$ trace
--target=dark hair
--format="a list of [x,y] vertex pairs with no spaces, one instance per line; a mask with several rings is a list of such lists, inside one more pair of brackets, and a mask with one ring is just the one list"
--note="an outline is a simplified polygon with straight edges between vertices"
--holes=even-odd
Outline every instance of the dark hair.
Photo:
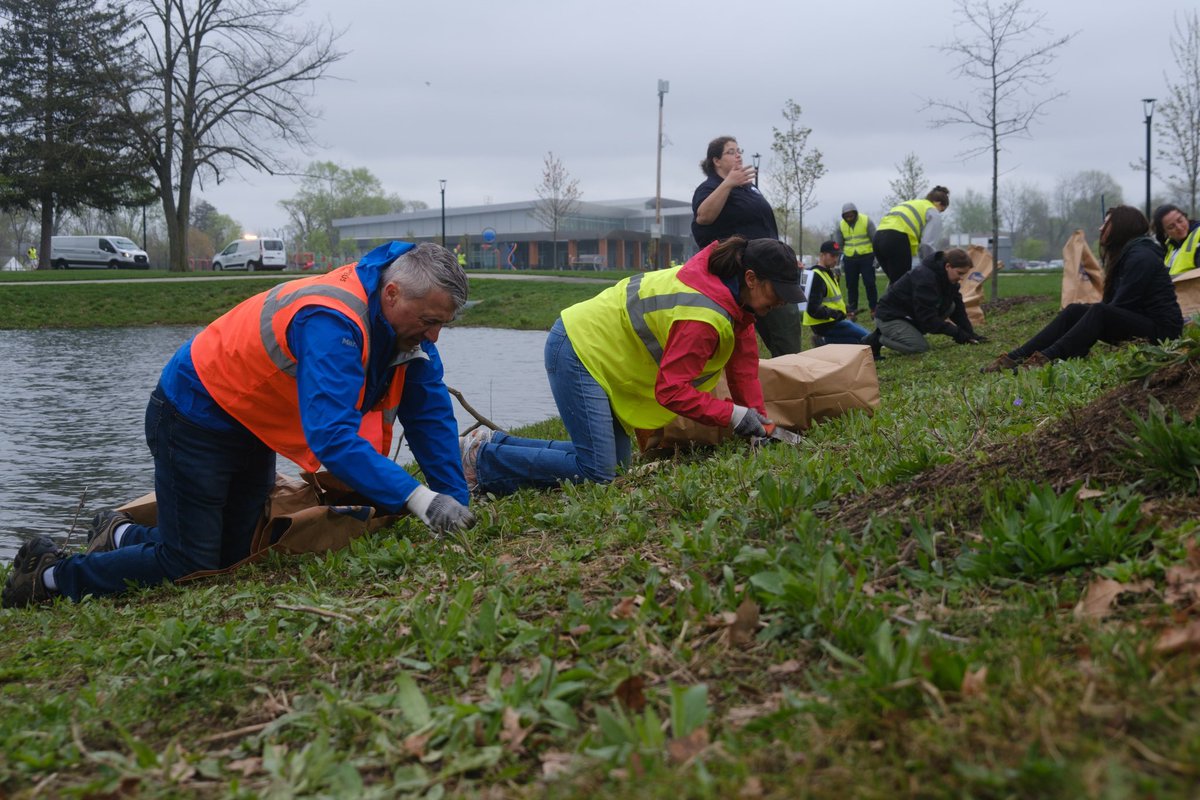
[[967,252],[960,248],[955,248],[945,251],[945,263],[949,266],[956,269],[970,268],[972,263]]
[[1143,213],[1135,207],[1124,205],[1118,205],[1109,209],[1106,215],[1106,221],[1109,227],[1107,241],[1101,244],[1101,261],[1105,275],[1103,300],[1107,302],[1111,299],[1110,292],[1115,290],[1117,282],[1117,267],[1120,255],[1128,243],[1139,237],[1149,235],[1149,223]]
[[705,160],[701,162],[700,166],[705,175],[709,177],[713,177],[717,175],[716,170],[712,163],[714,159],[718,159],[722,157],[726,145],[732,141],[736,141],[736,138],[731,136],[719,136],[708,143],[707,152]]
[[1163,223],[1164,218],[1172,212],[1178,212],[1187,218],[1187,214],[1182,211],[1179,207],[1173,204],[1160,205],[1153,213],[1152,218],[1153,233],[1159,243],[1165,246],[1167,239]]
[[939,185],[933,188],[926,196],[927,200],[934,203],[943,204],[948,207],[950,203],[950,189]]
[[738,235],[734,235],[718,243],[710,255],[708,262],[708,269],[710,273],[724,280],[745,275],[744,256],[748,242],[746,238]]

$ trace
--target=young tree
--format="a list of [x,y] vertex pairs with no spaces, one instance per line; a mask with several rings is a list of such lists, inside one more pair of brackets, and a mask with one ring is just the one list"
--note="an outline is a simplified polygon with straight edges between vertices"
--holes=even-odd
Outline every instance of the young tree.
[[[201,232],[212,245],[205,255],[197,256],[198,246],[189,246],[189,256],[207,258],[232,240],[241,236],[242,232],[241,225],[227,215],[221,213],[210,203],[200,198],[192,207],[190,226],[194,232]],[[189,235],[189,240],[194,242],[195,236]]]
[[558,233],[562,221],[577,210],[582,193],[579,189],[577,179],[572,179],[560,160],[550,151],[544,158],[542,181],[535,189],[539,199],[533,207],[532,214],[537,221],[552,229],[554,254],[554,267],[558,268]]
[[40,215],[39,268],[49,267],[51,237],[61,211],[86,207],[109,210],[128,205],[141,205],[151,190],[144,167],[130,146],[126,120],[111,99],[124,94],[136,72],[127,55],[135,44],[129,34],[130,24],[122,11],[99,6],[92,0],[0,0],[0,17],[7,21],[0,39],[0,176],[0,208],[33,210]]
[[990,229],[991,223],[990,203],[987,197],[974,189],[968,188],[956,197],[950,211],[951,224],[947,228],[959,233],[969,235],[973,234],[977,235]]
[[882,200],[885,211],[895,206],[912,199],[925,197],[932,185],[926,176],[923,166],[918,156],[911,152],[906,155],[901,163],[894,165],[898,173],[897,179],[889,181],[890,194]]
[[[1033,123],[1044,114],[1047,106],[1064,96],[1066,92],[1054,91],[1039,95],[1039,90],[1052,84],[1051,66],[1059,49],[1075,37],[1074,33],[1063,36],[1050,35],[1043,24],[1045,13],[1029,9],[1025,0],[956,0],[956,29],[960,37],[939,49],[957,59],[956,73],[979,85],[973,98],[960,101],[926,100],[926,106],[944,114],[930,122],[934,128],[955,124],[974,128],[965,138],[980,138],[984,142],[962,154],[968,158],[985,153],[992,155],[992,257],[996,260],[999,237],[999,157],[1004,140],[1014,136],[1028,136]],[[991,298],[995,299],[998,292],[998,270],[992,276]]]
[[773,183],[783,201],[776,205],[776,211],[782,218],[784,225],[780,227],[786,232],[792,206],[797,210],[797,236],[794,243],[797,253],[803,250],[803,213],[815,207],[815,184],[826,172],[821,151],[815,148],[809,149],[807,143],[812,129],[800,124],[801,106],[790,98],[786,101],[782,114],[788,125],[784,130],[773,127],[773,141],[771,147],[778,170],[773,174]]
[[1085,170],[1059,179],[1053,192],[1048,240],[1052,251],[1057,252],[1076,229],[1083,229],[1089,241],[1095,242],[1098,229],[1103,220],[1105,210],[1124,203],[1121,187],[1110,174],[1097,170]]
[[305,148],[313,145],[309,130],[316,112],[311,103],[313,87],[344,54],[334,47],[341,34],[324,25],[297,25],[305,0],[244,0],[235,4],[222,0],[133,0],[149,44],[141,53],[143,72],[153,77],[141,83],[126,99],[128,109],[148,112],[152,120],[135,128],[140,150],[156,175],[170,242],[170,269],[181,270],[186,267],[186,240],[194,185],[209,178],[220,182],[228,171],[244,167],[277,175],[292,168],[282,156],[283,144]]
[[1190,216],[1200,212],[1197,202],[1200,186],[1200,12],[1193,10],[1189,16],[1185,15],[1182,24],[1177,24],[1170,44],[1178,74],[1178,82],[1167,81],[1167,98],[1160,104],[1157,124],[1160,146],[1158,154],[1162,160],[1179,170],[1168,179],[1171,193],[1185,204]]

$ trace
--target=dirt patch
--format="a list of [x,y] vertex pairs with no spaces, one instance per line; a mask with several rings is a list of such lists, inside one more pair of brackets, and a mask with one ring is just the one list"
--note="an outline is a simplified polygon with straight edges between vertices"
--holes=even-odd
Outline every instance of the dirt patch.
[[[891,485],[851,498],[835,510],[830,521],[851,529],[860,529],[871,516],[936,514],[939,509],[947,509],[958,526],[975,527],[983,513],[983,488],[1022,480],[1050,486],[1061,492],[1079,481],[1095,489],[1138,479],[1137,464],[1129,464],[1119,457],[1123,448],[1121,434],[1133,431],[1127,410],[1145,417],[1151,397],[1168,407],[1175,407],[1187,421],[1194,421],[1200,408],[1200,363],[1191,360],[1160,369],[1146,378],[1120,386],[1091,403],[1042,428],[992,450],[983,461],[959,461],[935,467],[906,482]],[[1149,501],[1162,516],[1192,518],[1200,507],[1200,502],[1187,497],[1167,504],[1151,495]],[[971,475],[973,479],[964,484],[962,475]]]
[[1047,298],[1043,296],[1019,296],[1001,298],[991,301],[986,301],[981,304],[982,309],[986,315],[1003,313],[1014,307],[1028,303],[1044,301]]

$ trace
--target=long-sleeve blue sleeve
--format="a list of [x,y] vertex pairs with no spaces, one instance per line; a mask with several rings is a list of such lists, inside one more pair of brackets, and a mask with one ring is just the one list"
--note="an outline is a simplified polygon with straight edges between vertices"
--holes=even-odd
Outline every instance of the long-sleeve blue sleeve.
[[465,505],[469,503],[470,495],[462,467],[457,425],[449,392],[443,380],[444,372],[440,356],[434,344],[427,341],[421,344],[429,358],[410,361],[406,373],[404,388],[397,414],[397,422],[403,426],[408,444],[430,488],[435,491],[448,494]]

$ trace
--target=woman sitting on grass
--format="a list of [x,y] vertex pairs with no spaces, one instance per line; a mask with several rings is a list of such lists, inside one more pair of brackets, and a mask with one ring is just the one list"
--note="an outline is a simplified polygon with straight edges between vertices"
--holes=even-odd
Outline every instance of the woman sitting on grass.
[[1142,212],[1133,207],[1122,205],[1109,210],[1099,231],[1099,240],[1104,277],[1103,299],[1097,304],[1074,303],[1064,307],[1051,322],[1023,345],[1000,356],[980,370],[987,373],[1044,366],[1054,360],[1085,357],[1097,340],[1112,344],[1139,338],[1162,341],[1180,337],[1183,319],[1174,288],[1163,261],[1163,250],[1149,233],[1149,224]]

